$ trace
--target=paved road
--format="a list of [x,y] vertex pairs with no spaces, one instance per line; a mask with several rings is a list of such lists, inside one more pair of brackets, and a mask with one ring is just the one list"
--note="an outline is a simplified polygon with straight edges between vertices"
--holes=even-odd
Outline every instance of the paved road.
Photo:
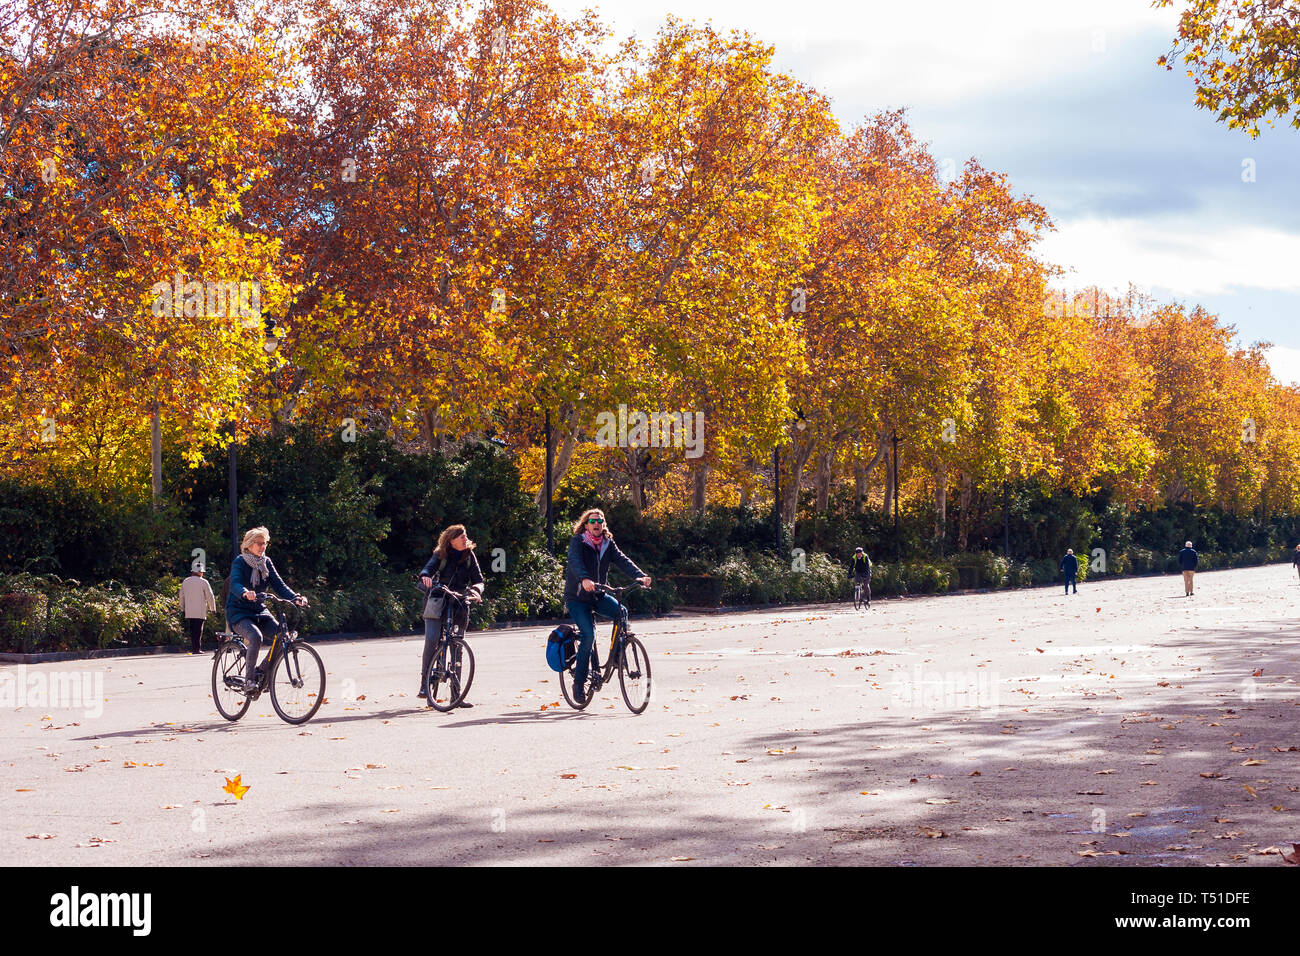
[[[0,864],[666,864],[818,864],[1284,865],[1271,847],[1300,840],[1300,753],[1297,627],[1300,587],[1289,566],[1199,574],[1195,598],[1185,599],[1177,576],[1095,583],[1066,598],[1054,589],[882,601],[865,614],[840,606],[642,621],[634,628],[652,650],[656,693],[645,715],[631,716],[612,686],[582,715],[569,711],[543,658],[543,630],[471,634],[478,662],[473,709],[438,715],[415,698],[421,643],[414,638],[324,643],[329,701],[303,730],[280,722],[264,697],[238,725],[219,719],[209,696],[210,657],[166,656],[41,665],[26,672],[102,681],[102,710],[29,706],[0,709]],[[222,791],[237,773],[250,788],[241,801]]]

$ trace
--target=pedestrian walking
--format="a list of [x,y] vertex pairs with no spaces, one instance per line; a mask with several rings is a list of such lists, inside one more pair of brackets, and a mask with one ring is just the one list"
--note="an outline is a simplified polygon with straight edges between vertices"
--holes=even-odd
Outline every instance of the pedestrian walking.
[[191,653],[197,654],[201,653],[202,634],[208,613],[216,610],[215,598],[209,582],[204,578],[204,568],[192,568],[191,575],[182,582],[179,598],[182,614],[185,619],[191,644]]
[[1193,549],[1192,541],[1188,540],[1179,555],[1179,562],[1185,587],[1185,596],[1193,596],[1194,592],[1193,580],[1195,570],[1198,564],[1198,553]]
[[1300,544],[1297,545],[1292,557],[1292,563],[1296,568],[1298,573],[1300,573]]
[[1074,587],[1074,593],[1077,593],[1077,583],[1078,561],[1072,549],[1068,549],[1060,564],[1060,570],[1064,573],[1065,592],[1068,596],[1072,583]]

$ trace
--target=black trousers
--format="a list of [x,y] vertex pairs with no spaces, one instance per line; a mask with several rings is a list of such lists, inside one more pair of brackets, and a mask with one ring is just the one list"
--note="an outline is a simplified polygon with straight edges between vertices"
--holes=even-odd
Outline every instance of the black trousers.
[[205,623],[205,618],[186,618],[186,623],[193,653],[198,653],[201,649],[203,627]]

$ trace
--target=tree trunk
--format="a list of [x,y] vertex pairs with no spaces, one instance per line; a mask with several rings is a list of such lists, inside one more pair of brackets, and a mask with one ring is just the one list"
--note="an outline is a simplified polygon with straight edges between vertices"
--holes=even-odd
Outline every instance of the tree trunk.
[[428,453],[433,454],[441,450],[443,440],[441,433],[442,423],[440,414],[433,407],[422,408],[421,417],[421,426]]
[[[888,458],[886,462],[883,515],[888,520],[892,514],[895,481],[894,464],[894,459]],[[882,437],[882,446],[885,450],[887,457],[890,452],[890,445],[888,437]]]
[[823,452],[818,456],[816,474],[816,510],[818,514],[825,514],[829,508],[829,496],[832,479],[832,471],[834,454],[833,450]]
[[936,511],[934,537],[941,546],[944,541],[946,530],[947,476],[947,462],[939,461],[935,473],[934,499]]
[[644,487],[640,457],[640,449],[633,447],[629,447],[624,450],[625,454],[625,466],[629,479],[630,495],[632,503],[638,515],[640,515],[644,506]]
[[701,462],[696,465],[692,471],[693,485],[692,506],[694,513],[698,516],[703,514],[705,510],[707,481],[709,466]]
[[157,508],[162,492],[161,426],[158,387],[155,383],[151,408],[151,494],[154,507]]
[[973,495],[973,481],[971,475],[965,471],[961,471],[961,486],[959,502],[958,533],[957,547],[959,552],[965,552],[968,547],[971,516],[970,511]]
[[785,483],[781,514],[782,523],[789,529],[794,525],[803,471],[813,451],[813,440],[809,438],[800,443],[797,439],[793,450],[787,458],[789,465],[789,474]]
[[870,476],[875,467],[887,456],[887,445],[878,438],[877,448],[870,461],[864,464],[859,461],[855,463],[854,471],[855,481],[855,510],[856,514],[862,514],[868,500],[870,491]]

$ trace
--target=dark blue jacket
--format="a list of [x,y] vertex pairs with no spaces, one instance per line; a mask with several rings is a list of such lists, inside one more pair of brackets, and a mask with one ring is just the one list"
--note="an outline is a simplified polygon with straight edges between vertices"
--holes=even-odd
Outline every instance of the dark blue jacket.
[[1180,568],[1184,571],[1196,570],[1198,562],[1198,554],[1194,549],[1184,547],[1179,554],[1179,558]]
[[1077,576],[1078,564],[1077,556],[1070,554],[1066,554],[1063,558],[1060,565],[1060,570],[1071,576]]
[[581,590],[580,583],[583,578],[588,578],[599,584],[605,584],[611,563],[630,578],[647,576],[617,546],[611,537],[605,538],[608,543],[599,558],[596,551],[586,542],[584,534],[575,534],[571,539],[568,550],[564,600],[574,600],[584,603],[596,603],[598,595]]
[[[241,620],[258,616],[267,612],[263,596],[269,588],[282,598],[292,601],[299,596],[281,579],[270,558],[266,556],[267,574],[257,589],[252,587],[251,580],[253,570],[242,555],[234,560],[229,580],[229,591],[225,603],[225,613],[228,628],[232,628],[235,623]],[[254,590],[258,595],[255,601],[247,601],[241,596],[245,590]]]

